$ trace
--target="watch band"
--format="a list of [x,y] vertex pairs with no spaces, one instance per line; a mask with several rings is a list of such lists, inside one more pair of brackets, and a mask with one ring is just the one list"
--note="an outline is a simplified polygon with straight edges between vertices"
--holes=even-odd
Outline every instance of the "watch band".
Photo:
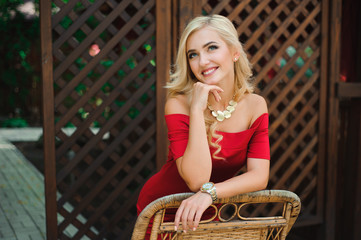
[[204,184],[203,184],[200,190],[202,190],[200,191],[206,193],[210,194],[211,197],[213,202],[217,200],[216,187],[215,187],[213,182],[208,182]]
[[217,200],[217,197],[215,185],[212,189],[210,189],[208,193],[210,193],[210,194],[212,198],[212,200],[213,202]]

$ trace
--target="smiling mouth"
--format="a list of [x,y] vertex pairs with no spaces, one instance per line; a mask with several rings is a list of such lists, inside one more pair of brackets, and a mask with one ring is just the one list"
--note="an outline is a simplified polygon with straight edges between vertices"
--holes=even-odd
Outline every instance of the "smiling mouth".
[[205,77],[210,75],[215,72],[218,68],[219,67],[212,67],[214,68],[210,68],[202,72],[202,75],[205,76]]

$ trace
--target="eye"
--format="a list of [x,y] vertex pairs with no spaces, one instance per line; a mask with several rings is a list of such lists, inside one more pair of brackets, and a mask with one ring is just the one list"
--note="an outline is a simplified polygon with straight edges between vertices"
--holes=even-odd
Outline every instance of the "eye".
[[211,45],[211,47],[210,45],[208,49],[212,51],[213,50],[215,50],[219,48],[219,47],[215,45]]
[[191,59],[197,56],[197,54],[195,53],[191,53],[189,54],[188,55],[188,59]]

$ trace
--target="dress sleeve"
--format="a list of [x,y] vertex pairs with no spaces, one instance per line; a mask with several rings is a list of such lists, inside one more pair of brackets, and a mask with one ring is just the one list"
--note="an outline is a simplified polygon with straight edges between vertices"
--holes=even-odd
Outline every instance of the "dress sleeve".
[[266,113],[262,115],[255,121],[251,127],[255,129],[255,131],[249,142],[247,157],[252,158],[257,158],[266,159],[270,160],[270,149],[268,131],[268,126],[269,122],[268,115]]
[[173,114],[169,115],[166,115],[165,118],[168,129],[169,148],[169,152],[168,161],[174,160],[179,158],[183,156],[188,143],[189,125],[189,116],[181,114]]

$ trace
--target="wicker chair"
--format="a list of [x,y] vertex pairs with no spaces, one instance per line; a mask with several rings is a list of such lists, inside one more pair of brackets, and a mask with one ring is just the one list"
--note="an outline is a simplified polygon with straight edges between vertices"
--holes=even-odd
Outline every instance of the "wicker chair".
[[[301,206],[299,197],[295,194],[291,192],[283,190],[265,190],[244,194],[228,198],[218,199],[215,203],[218,207],[211,205],[216,210],[213,218],[201,221],[196,231],[188,231],[184,234],[180,224],[179,231],[174,232],[174,222],[163,222],[165,209],[178,207],[183,200],[191,196],[194,193],[183,193],[170,195],[157,199],[147,206],[139,215],[133,231],[132,240],[144,239],[150,219],[154,216],[153,225],[150,240],[157,239],[158,234],[164,239],[232,239],[253,240],[257,239],[268,240],[281,240],[285,239],[296,220],[300,211]],[[283,210],[281,209],[279,216],[263,217],[242,217],[241,213],[247,205],[252,204],[261,207],[261,203],[263,207],[271,205],[262,203],[275,203],[283,206]],[[226,205],[228,208],[228,217],[225,219],[224,214]],[[233,207],[233,214],[229,212]],[[218,221],[213,220],[218,219]]]

